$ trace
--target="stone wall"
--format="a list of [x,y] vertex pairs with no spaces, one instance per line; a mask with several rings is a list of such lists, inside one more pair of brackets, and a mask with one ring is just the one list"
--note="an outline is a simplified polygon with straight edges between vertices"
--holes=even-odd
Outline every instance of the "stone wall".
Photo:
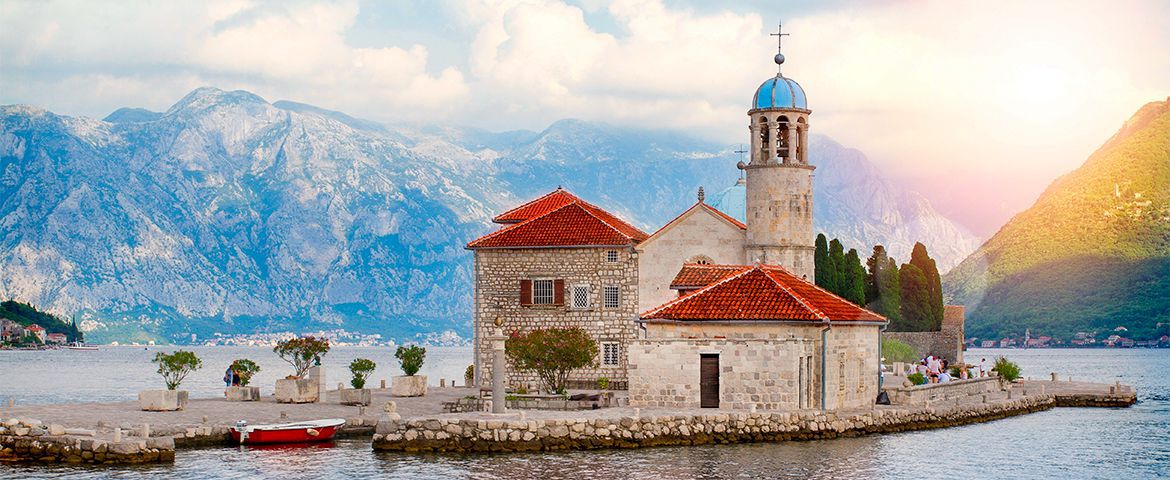
[[677,297],[677,291],[669,289],[671,282],[685,263],[694,262],[703,257],[711,263],[720,264],[743,265],[746,261],[744,248],[745,231],[699,206],[691,210],[637,247],[639,254],[639,312],[647,311]]
[[777,165],[773,161],[762,166],[754,162],[746,168],[746,223],[748,227],[746,240],[747,260],[754,263],[778,264],[793,272],[810,280],[814,279],[814,237],[812,216],[813,202],[813,169],[812,165],[796,164]]
[[[543,328],[580,328],[591,334],[598,343],[615,342],[619,344],[620,359],[617,366],[602,365],[599,351],[598,368],[575,370],[569,380],[579,386],[596,386],[598,377],[607,377],[616,386],[625,385],[627,354],[630,340],[634,338],[634,321],[637,315],[638,254],[629,248],[558,248],[554,249],[485,249],[475,251],[475,301],[476,317],[475,334],[478,382],[482,386],[490,386],[492,373],[490,344],[486,340],[497,316],[503,321],[503,330],[507,333],[515,331],[525,332]],[[564,306],[522,306],[520,302],[520,281],[533,279],[564,279]],[[590,308],[578,310],[571,308],[571,294],[573,285],[587,285],[591,287]],[[618,285],[621,289],[619,308],[603,308],[603,285]],[[508,381],[511,386],[528,386],[531,391],[541,384],[535,375],[510,372]],[[618,251],[619,262],[607,262],[607,251]]]
[[889,408],[837,413],[812,411],[780,413],[752,412],[713,412],[709,414],[687,414],[532,420],[489,420],[458,418],[423,419],[406,421],[379,421],[371,444],[375,450],[414,452],[510,452],[692,445],[822,439],[955,426],[998,419],[1051,408],[1056,404],[1052,396],[1030,396],[992,403],[934,408]]
[[953,364],[962,363],[962,336],[954,332],[947,331],[927,332],[881,332],[885,337],[900,341],[914,347],[919,358],[931,355],[947,359]]
[[930,384],[906,387],[899,380],[904,377],[891,377],[892,381],[882,389],[890,396],[891,404],[900,405],[928,405],[935,402],[1000,391],[1001,385],[998,377],[989,377],[955,381],[937,384]]
[[[747,408],[751,403],[762,409],[800,409],[801,379],[807,377],[804,408],[819,408],[821,395],[821,326],[816,324],[793,324],[773,322],[744,323],[694,322],[657,323],[647,322],[645,338],[637,341],[631,351],[630,374],[630,405],[685,407],[697,407],[699,403],[699,363],[701,353],[720,353],[720,399],[731,408]],[[837,325],[827,332],[825,402],[826,409],[864,408],[873,405],[878,393],[878,326],[860,325]],[[807,373],[801,376],[802,365]]]
[[59,425],[44,425],[38,420],[12,418],[5,421],[0,426],[0,463],[38,463],[43,464],[58,463],[81,464],[136,464],[166,462],[173,462],[175,455],[175,443],[172,437],[139,437],[117,438],[113,441],[94,437],[96,432],[79,429],[66,429]]

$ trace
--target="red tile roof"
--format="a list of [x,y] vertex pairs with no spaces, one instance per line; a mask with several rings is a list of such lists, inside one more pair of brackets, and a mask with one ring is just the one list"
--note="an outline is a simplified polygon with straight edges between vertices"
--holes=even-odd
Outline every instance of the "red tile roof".
[[[470,249],[493,248],[522,248],[600,246],[633,246],[647,238],[647,234],[600,208],[586,202],[559,188],[551,193],[497,217],[495,221],[514,222],[469,243],[466,248]],[[522,218],[535,211],[540,214],[527,218]],[[553,207],[563,201],[569,202]]]
[[581,200],[559,186],[556,190],[536,199],[523,204],[505,212],[493,218],[493,222],[504,224],[518,223],[547,213],[566,205]]
[[[781,267],[769,265],[741,266],[702,266],[688,265],[683,267],[696,277],[704,273],[713,278],[717,267],[732,267],[738,270],[694,292],[666,303],[641,315],[644,320],[716,321],[721,320],[760,321],[805,321],[812,322],[837,321],[886,322],[885,318],[855,305],[794,275]],[[685,277],[682,281],[697,281]]]
[[34,331],[41,331],[45,329],[37,324],[32,324],[27,327],[25,327],[25,330]]
[[672,281],[670,285],[670,289],[696,289],[704,287],[729,276],[742,272],[745,267],[737,265],[685,264]]

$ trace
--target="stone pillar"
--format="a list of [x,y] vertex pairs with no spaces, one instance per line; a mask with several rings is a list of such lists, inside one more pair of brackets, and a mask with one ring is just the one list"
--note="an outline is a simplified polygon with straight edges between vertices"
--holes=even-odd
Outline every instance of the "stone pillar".
[[760,125],[754,121],[749,127],[751,144],[750,151],[749,163],[755,163],[761,155],[761,150]]
[[492,413],[506,413],[506,402],[505,383],[506,379],[505,348],[506,337],[501,329],[498,328],[493,331],[493,335],[488,338],[491,345],[493,362],[492,367]]
[[789,142],[787,163],[799,163],[798,151],[800,143],[799,134],[795,123],[791,122],[788,125],[788,136]]
[[325,399],[327,387],[326,380],[325,370],[323,366],[314,366],[309,369],[308,374],[309,378],[314,379],[318,389],[318,393],[316,403],[323,403]]
[[766,123],[769,130],[769,141],[767,147],[767,157],[764,162],[767,163],[777,156],[778,136],[779,131],[777,122],[770,122]]
[[799,159],[802,164],[807,164],[808,160],[807,156],[808,150],[807,146],[808,144],[808,135],[809,127],[807,123],[805,123],[800,130],[799,138],[800,144],[802,147]]

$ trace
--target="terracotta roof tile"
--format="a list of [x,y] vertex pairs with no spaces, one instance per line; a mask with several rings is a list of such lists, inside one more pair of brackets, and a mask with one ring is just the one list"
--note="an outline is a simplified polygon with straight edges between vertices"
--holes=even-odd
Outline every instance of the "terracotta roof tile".
[[885,318],[855,305],[792,274],[781,267],[768,265],[742,266],[706,266],[698,268],[692,264],[683,267],[696,277],[685,281],[698,281],[697,275],[706,274],[713,278],[716,267],[736,268],[735,271],[692,293],[674,300],[642,314],[642,319],[651,320],[707,321],[718,320],[765,321],[776,320],[817,322],[830,321],[860,321],[883,323]]
[[729,276],[742,272],[745,267],[736,265],[685,264],[670,284],[670,288],[675,289],[694,289],[704,287]]
[[581,200],[559,186],[557,189],[545,195],[509,210],[493,218],[493,222],[505,224],[518,223],[548,213],[565,205]]
[[[634,245],[647,238],[647,234],[602,209],[583,201],[560,188],[541,199],[550,199],[555,193],[560,200],[536,200],[525,205],[531,207],[527,211],[537,211],[565,199],[570,201],[533,217],[511,224],[467,244],[467,249],[496,248],[562,247],[587,246],[623,246]],[[525,216],[519,213],[507,214],[506,221]],[[510,212],[519,212],[515,208]]]

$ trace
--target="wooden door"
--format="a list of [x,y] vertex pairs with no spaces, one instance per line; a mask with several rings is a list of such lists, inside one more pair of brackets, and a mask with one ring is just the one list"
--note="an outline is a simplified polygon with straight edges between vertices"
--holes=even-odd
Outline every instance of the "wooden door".
[[702,408],[718,408],[720,399],[719,380],[719,359],[718,354],[701,354],[700,375],[700,403]]

